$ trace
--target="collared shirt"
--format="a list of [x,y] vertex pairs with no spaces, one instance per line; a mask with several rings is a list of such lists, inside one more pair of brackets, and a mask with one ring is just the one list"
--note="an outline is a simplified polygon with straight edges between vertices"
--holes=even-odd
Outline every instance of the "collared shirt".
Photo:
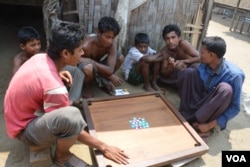
[[227,122],[234,117],[240,112],[240,103],[241,99],[242,87],[245,77],[245,75],[243,71],[238,67],[234,64],[230,62],[223,58],[222,62],[221,63],[215,72],[213,72],[211,68],[207,65],[206,64],[202,64],[200,65],[198,70],[201,78],[203,82],[205,88],[207,92],[211,92],[219,83],[224,82],[225,82],[231,85],[233,90],[233,95],[232,100],[229,106],[222,115],[218,117],[217,122],[221,129],[225,129]]

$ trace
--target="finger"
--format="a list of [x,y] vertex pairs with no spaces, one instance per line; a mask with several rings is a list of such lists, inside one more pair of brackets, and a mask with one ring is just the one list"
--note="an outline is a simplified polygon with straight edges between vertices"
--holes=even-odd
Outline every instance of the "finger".
[[125,164],[123,165],[129,164],[128,160],[126,159],[128,158],[120,154],[118,154],[115,158],[115,162],[119,163],[120,164]]

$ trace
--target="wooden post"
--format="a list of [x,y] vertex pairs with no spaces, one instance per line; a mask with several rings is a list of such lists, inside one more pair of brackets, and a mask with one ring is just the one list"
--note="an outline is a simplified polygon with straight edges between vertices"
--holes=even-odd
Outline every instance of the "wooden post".
[[235,19],[235,14],[236,16],[239,6],[239,5],[241,1],[242,0],[238,0],[237,4],[235,8],[232,20],[231,25],[229,30],[232,31],[233,24]]

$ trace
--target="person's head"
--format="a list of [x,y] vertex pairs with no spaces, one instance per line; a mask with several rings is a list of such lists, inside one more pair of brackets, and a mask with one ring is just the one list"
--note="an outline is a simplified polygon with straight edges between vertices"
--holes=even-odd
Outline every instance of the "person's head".
[[145,33],[137,33],[135,36],[134,41],[134,45],[141,53],[145,54],[147,52],[149,45],[149,38],[147,34]]
[[52,29],[52,31],[51,35],[49,39],[48,54],[52,59],[57,61],[58,60],[63,59],[65,62],[65,64],[71,65],[75,65],[80,62],[80,58],[84,53],[82,49],[82,45],[84,37],[84,34],[80,27],[72,23],[73,24],[67,23],[68,24],[62,23],[60,23],[55,25]]
[[224,55],[226,52],[226,42],[220,37],[216,36],[213,36],[209,37],[205,37],[202,41],[202,45],[200,50],[200,54],[201,62],[204,63],[209,63],[215,59],[213,58],[220,59],[224,56]]
[[97,33],[99,37],[100,41],[104,46],[108,47],[112,45],[113,41],[118,34],[119,34],[120,30],[120,26],[116,20],[114,18],[105,16],[103,17],[102,17],[98,23],[98,33]]
[[37,30],[32,27],[22,27],[18,32],[18,36],[20,48],[28,53],[28,55],[32,56],[37,53],[40,52],[41,46],[41,37]]
[[181,31],[179,27],[175,24],[170,24],[165,26],[162,32],[162,36],[165,42],[167,47],[170,49],[175,49],[179,44],[179,42],[181,38]]

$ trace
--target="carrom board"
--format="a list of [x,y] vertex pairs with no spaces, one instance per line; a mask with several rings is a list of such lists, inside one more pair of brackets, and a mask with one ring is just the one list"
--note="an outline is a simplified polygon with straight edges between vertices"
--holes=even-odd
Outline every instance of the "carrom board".
[[83,105],[89,133],[100,140],[110,145],[116,146],[124,150],[129,156],[129,165],[119,165],[105,158],[98,150],[92,149],[94,158],[98,167],[106,167],[129,166],[134,167],[161,166],[171,164],[171,163],[186,159],[199,156],[206,153],[209,148],[190,125],[184,119],[168,100],[165,99],[163,95],[157,92],[153,92],[151,93],[143,93],[113,97],[95,98],[85,100]]

